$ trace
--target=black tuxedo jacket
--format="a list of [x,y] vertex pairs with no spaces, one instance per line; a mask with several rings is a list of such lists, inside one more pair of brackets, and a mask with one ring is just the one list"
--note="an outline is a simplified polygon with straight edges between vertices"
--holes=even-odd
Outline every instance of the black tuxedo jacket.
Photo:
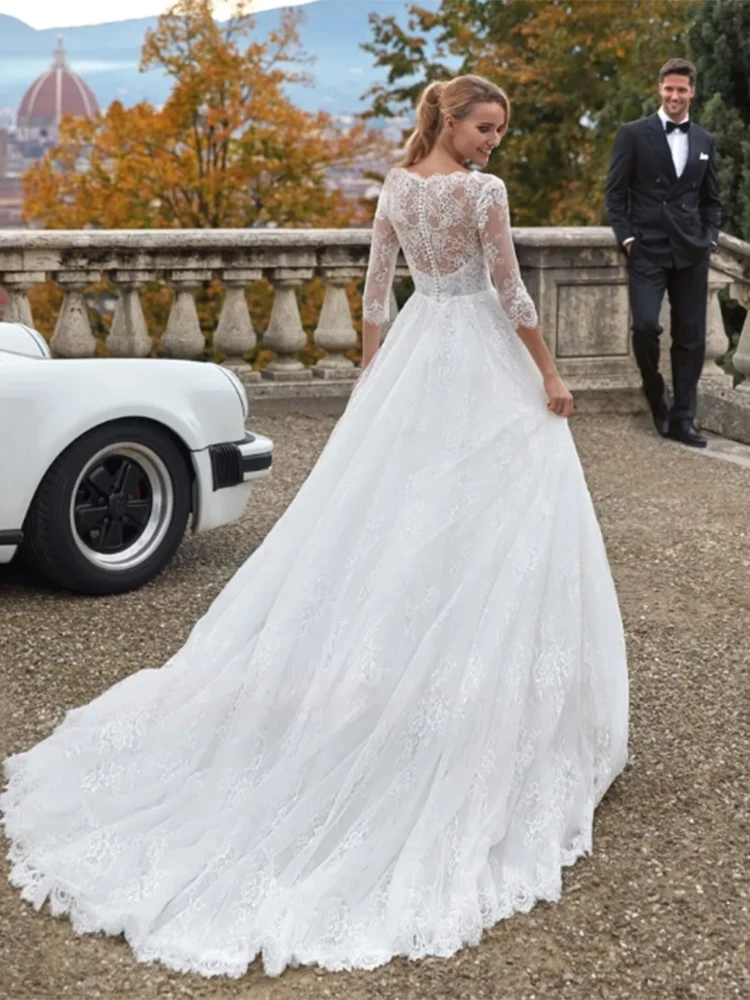
[[681,177],[677,177],[664,127],[658,114],[653,115],[621,126],[613,146],[605,193],[607,215],[619,244],[631,237],[650,255],[660,256],[665,252],[674,258],[678,266],[689,266],[706,259],[717,241],[721,217],[721,203],[718,190],[714,136],[692,121],[688,134],[689,151],[686,165]]

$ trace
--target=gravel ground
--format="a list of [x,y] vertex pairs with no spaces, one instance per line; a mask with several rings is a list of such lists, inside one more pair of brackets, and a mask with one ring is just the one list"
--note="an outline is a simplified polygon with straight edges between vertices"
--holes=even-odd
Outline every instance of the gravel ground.
[[[468,948],[450,960],[398,961],[372,973],[331,974],[312,969],[287,970],[277,981],[264,977],[257,963],[242,980],[208,980],[135,963],[123,940],[74,935],[69,923],[32,910],[0,876],[0,999],[7,1000],[200,997],[269,1000],[411,998],[458,1000],[616,1000],[750,997],[750,680],[747,637],[750,620],[749,470],[658,440],[641,417],[575,417],[573,427],[604,532],[626,624],[632,684],[631,762],[597,811],[594,856],[565,871],[563,899],[496,925],[476,949]],[[259,484],[245,518],[236,525],[186,541],[166,574],[141,592],[110,599],[82,599],[40,588],[19,566],[0,567],[1,756],[26,747],[46,734],[64,713],[140,667],[160,665],[182,644],[195,620],[285,509],[332,429],[334,419],[284,415],[260,419],[254,426],[274,439],[277,449],[274,477]]]

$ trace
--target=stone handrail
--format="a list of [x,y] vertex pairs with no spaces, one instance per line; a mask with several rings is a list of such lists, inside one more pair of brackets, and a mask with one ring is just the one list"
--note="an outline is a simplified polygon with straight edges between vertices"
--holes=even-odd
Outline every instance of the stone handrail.
[[[138,294],[144,283],[163,280],[176,292],[159,348],[167,357],[198,358],[206,348],[192,292],[205,280],[220,279],[227,291],[212,346],[241,370],[245,381],[309,382],[321,378],[350,382],[358,372],[346,354],[357,342],[346,292],[347,285],[365,274],[371,233],[367,230],[156,230],[0,231],[0,282],[9,296],[4,318],[34,324],[27,292],[36,284],[52,278],[65,293],[51,344],[55,356],[84,357],[94,354],[95,346],[83,293],[93,283],[109,278],[120,291],[106,344],[110,355],[144,357],[153,350]],[[515,229],[514,238],[524,278],[539,311],[542,330],[562,372],[573,382],[638,387],[630,346],[626,264],[608,227]],[[750,303],[750,245],[723,234],[710,262],[707,355],[704,378],[726,384],[727,377],[714,361],[726,353],[728,342],[717,294],[724,287],[747,308]],[[276,355],[262,373],[252,372],[241,359],[259,343],[247,307],[245,290],[263,276],[275,287],[272,312],[261,342]],[[294,290],[315,276],[321,277],[327,289],[313,340],[326,356],[308,368],[294,356],[307,345]],[[750,376],[750,309],[734,361],[739,371]],[[662,325],[670,325],[666,303]],[[395,313],[395,297],[391,298],[391,321]],[[661,341],[668,351],[668,336]],[[402,261],[398,273],[406,274]]]

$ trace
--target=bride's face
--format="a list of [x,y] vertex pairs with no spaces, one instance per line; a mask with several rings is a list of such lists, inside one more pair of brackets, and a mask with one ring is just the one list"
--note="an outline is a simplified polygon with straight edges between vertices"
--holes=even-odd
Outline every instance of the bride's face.
[[507,127],[507,117],[505,109],[498,103],[480,103],[473,106],[467,116],[461,119],[457,119],[450,115],[446,116],[445,125],[454,147],[457,158],[462,162],[470,161],[480,166],[486,165],[492,152],[499,144]]

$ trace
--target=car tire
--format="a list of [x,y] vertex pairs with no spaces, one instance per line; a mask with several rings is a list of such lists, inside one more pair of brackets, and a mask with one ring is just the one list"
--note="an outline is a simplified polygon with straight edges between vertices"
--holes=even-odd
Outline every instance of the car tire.
[[130,419],[115,421],[92,430],[71,444],[52,464],[36,491],[24,527],[24,545],[33,568],[51,583],[79,593],[93,595],[117,594],[138,588],[156,576],[170,560],[184,536],[191,507],[191,472],[186,455],[167,430],[141,420]]

